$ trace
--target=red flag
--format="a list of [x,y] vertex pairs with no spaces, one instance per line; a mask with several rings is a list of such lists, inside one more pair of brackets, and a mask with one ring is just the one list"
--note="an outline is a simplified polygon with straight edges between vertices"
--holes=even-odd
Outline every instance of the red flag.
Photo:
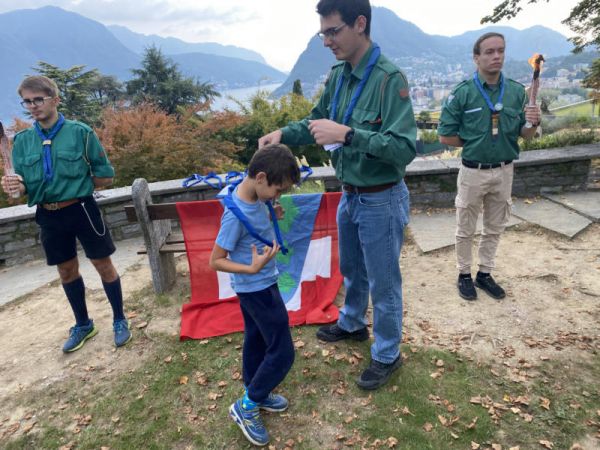
[[[291,242],[300,242],[293,257],[297,260],[292,264],[278,264],[280,275],[280,289],[288,310],[291,325],[335,322],[339,313],[333,303],[343,279],[339,271],[338,242],[336,213],[341,193],[327,193],[319,195],[320,201],[303,204],[295,220],[307,222],[311,216],[314,220],[303,245],[301,239],[297,241],[291,229],[289,235],[284,234],[284,240]],[[223,208],[218,200],[191,202],[177,202],[177,208],[184,236],[190,269],[191,301],[183,306],[180,339],[199,339],[226,334],[243,330],[243,321],[238,300],[229,285],[228,274],[218,273],[209,268],[209,257],[219,229]],[[311,215],[305,208],[319,208]],[[284,289],[281,284],[282,278],[288,281]],[[300,228],[306,229],[306,223],[302,223]],[[291,200],[302,196],[291,196]]]

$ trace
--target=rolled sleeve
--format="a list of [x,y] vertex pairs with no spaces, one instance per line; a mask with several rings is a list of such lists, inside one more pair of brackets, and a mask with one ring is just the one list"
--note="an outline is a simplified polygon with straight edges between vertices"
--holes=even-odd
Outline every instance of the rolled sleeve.
[[439,136],[458,136],[461,121],[462,111],[463,109],[459,99],[455,94],[451,94],[446,100],[442,109],[439,122],[439,126],[437,132]]
[[99,178],[113,178],[115,175],[115,171],[108,158],[106,152],[102,146],[95,132],[89,131],[86,137],[86,157],[91,167],[92,175]]

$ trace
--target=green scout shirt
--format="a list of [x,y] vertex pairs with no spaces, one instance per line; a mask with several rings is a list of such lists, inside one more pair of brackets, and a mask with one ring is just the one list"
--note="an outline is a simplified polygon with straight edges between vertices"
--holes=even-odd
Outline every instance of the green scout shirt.
[[[336,171],[336,175],[342,182],[357,186],[372,186],[393,182],[399,182],[404,176],[406,166],[414,159],[416,152],[416,126],[406,78],[388,59],[381,55],[378,59],[352,113],[352,117],[347,125],[355,129],[355,133],[351,145],[332,151],[332,161]],[[365,71],[372,50],[371,46],[354,70],[348,62],[341,62],[333,66],[320,99],[307,118],[301,121],[291,123],[282,129],[282,142],[289,145],[301,145],[314,143],[314,139],[308,129],[309,120],[329,118],[331,105],[339,77],[344,76],[345,80],[340,90],[336,121],[341,123],[348,104]]]
[[[481,163],[495,163],[510,160],[518,159],[519,151],[518,140],[521,130],[525,123],[524,108],[528,100],[523,85],[511,79],[505,78],[505,90],[503,100],[503,108],[500,112],[498,137],[492,139],[492,113],[476,85],[473,79],[466,80],[456,86],[445,102],[441,114],[438,130],[438,134],[442,136],[458,136],[465,142],[461,153],[464,159]],[[491,87],[478,75],[481,83],[488,94],[493,104],[497,103],[500,92],[499,85]]]
[[15,135],[13,153],[15,172],[23,177],[28,196],[28,205],[32,206],[36,204],[58,202],[92,195],[94,188],[92,176],[102,178],[114,178],[114,171],[97,136],[89,126],[77,121],[65,120],[63,126],[52,141],[51,151],[54,174],[53,179],[49,182],[44,182],[43,167],[43,152],[42,141],[34,129],[30,128]]

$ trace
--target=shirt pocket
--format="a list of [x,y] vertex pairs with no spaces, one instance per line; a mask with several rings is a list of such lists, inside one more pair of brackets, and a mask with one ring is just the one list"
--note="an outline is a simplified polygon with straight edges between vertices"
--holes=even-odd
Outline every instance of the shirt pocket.
[[31,185],[38,184],[43,178],[42,154],[37,154],[35,155],[29,155],[24,158],[22,166],[23,173],[23,177],[27,185]]
[[58,176],[70,179],[75,179],[79,178],[88,173],[88,169],[87,164],[83,158],[83,154],[76,152],[58,152],[56,159],[56,166],[55,170]]
[[489,119],[485,109],[481,107],[472,108],[466,109],[463,113],[464,134],[460,133],[463,138],[468,138],[485,134],[489,128]]
[[501,115],[500,122],[500,128],[504,134],[515,138],[519,136],[520,132],[520,121],[521,123],[520,111],[514,108],[505,107]]
[[363,130],[378,132],[380,130],[382,121],[378,111],[374,111],[360,108],[355,108],[353,111],[350,125],[355,128]]

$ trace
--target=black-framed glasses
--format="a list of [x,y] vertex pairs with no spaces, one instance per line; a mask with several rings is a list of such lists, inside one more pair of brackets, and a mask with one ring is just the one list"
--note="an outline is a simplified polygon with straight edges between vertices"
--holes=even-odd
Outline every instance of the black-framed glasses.
[[46,100],[54,98],[51,96],[48,96],[44,97],[36,97],[32,99],[25,99],[19,103],[24,108],[30,108],[34,106],[40,106],[44,104]]
[[340,31],[348,24],[344,23],[336,27],[333,27],[321,32],[318,32],[317,35],[321,40],[325,40],[325,38],[334,39],[339,32]]

